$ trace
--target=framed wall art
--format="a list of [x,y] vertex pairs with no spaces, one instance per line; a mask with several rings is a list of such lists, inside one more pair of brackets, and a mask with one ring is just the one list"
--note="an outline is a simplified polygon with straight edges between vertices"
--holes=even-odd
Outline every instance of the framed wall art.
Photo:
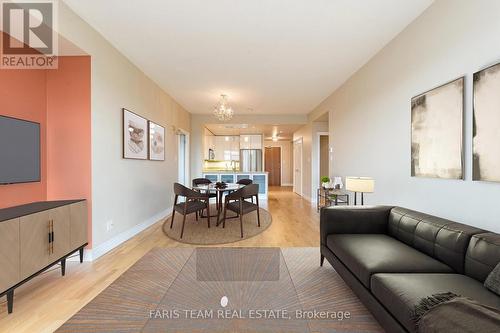
[[415,177],[423,177],[453,179],[463,179],[463,125],[464,103],[464,77],[462,77],[416,96],[411,99],[411,175]]
[[473,74],[473,180],[500,182],[500,94],[500,64],[496,64]]
[[123,109],[123,158],[130,159],[148,159],[148,121],[144,118],[124,108]]
[[165,161],[165,128],[149,120],[149,159],[156,161]]

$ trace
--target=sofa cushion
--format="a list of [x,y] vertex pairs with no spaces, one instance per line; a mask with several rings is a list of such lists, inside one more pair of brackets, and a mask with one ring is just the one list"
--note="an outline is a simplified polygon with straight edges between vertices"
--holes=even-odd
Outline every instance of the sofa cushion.
[[399,207],[396,207],[391,210],[388,223],[388,234],[412,247],[413,247],[438,260],[445,263],[457,272],[464,273],[464,259],[469,241],[473,235],[484,232],[483,230],[470,226],[426,214]]
[[370,278],[373,273],[409,273],[426,272],[449,273],[453,271],[450,267],[399,241],[387,235],[379,234],[332,234],[327,237],[327,246],[367,288],[370,288]]
[[500,235],[495,233],[481,233],[473,236],[468,247],[465,260],[465,274],[483,283],[489,274],[500,261]]
[[399,322],[407,329],[411,332],[415,332],[416,328],[411,318],[412,313],[421,299],[439,293],[451,292],[461,296],[467,297],[485,305],[500,308],[500,297],[489,291],[479,282],[467,276],[460,274],[441,274],[437,273],[405,274],[382,274],[374,274],[371,279],[372,293]]

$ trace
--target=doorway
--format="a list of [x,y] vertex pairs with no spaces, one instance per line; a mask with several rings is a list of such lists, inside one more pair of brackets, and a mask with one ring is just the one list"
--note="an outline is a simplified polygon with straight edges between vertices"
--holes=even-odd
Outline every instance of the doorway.
[[265,147],[265,171],[268,172],[268,182],[269,186],[281,186],[281,147]]
[[303,142],[302,138],[301,138],[293,142],[293,162],[294,160],[293,166],[294,170],[293,175],[293,188],[294,192],[302,196],[302,161],[303,157],[302,154],[303,146]]
[[321,134],[319,138],[319,177],[318,184],[316,185],[321,185],[321,177],[327,176],[328,178],[329,174],[329,135],[325,135]]

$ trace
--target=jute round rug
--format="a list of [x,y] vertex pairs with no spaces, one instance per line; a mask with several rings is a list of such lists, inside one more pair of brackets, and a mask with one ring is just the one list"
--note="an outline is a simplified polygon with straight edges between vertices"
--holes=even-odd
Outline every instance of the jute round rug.
[[[257,212],[255,211],[243,216],[243,238],[241,238],[240,231],[240,218],[227,218],[225,228],[222,228],[222,223],[216,227],[217,217],[210,218],[210,228],[208,228],[207,222],[207,218],[200,218],[196,222],[196,217],[194,213],[186,216],[183,238],[180,238],[183,216],[176,212],[172,229],[170,229],[171,217],[167,218],[163,225],[163,232],[170,238],[183,243],[199,245],[210,245],[230,243],[235,242],[253,237],[265,231],[272,224],[272,216],[267,210],[260,208],[260,228],[257,224]],[[215,205],[211,205],[210,211],[213,216],[216,212]],[[226,216],[232,217],[237,214],[228,210]],[[220,217],[222,220],[222,211]]]

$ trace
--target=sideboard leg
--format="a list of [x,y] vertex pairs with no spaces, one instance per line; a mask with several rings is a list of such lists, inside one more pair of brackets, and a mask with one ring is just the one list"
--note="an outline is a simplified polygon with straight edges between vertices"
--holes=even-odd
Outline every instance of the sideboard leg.
[[323,265],[325,257],[321,254],[320,261],[320,266],[324,266]]
[[65,276],[66,262],[66,257],[65,257],[61,259],[61,268],[62,276]]
[[8,312],[10,315],[13,311],[13,307],[14,293],[14,289],[13,289],[7,292],[7,304]]
[[81,263],[83,263],[84,253],[84,249],[83,247],[79,249],[80,264]]

